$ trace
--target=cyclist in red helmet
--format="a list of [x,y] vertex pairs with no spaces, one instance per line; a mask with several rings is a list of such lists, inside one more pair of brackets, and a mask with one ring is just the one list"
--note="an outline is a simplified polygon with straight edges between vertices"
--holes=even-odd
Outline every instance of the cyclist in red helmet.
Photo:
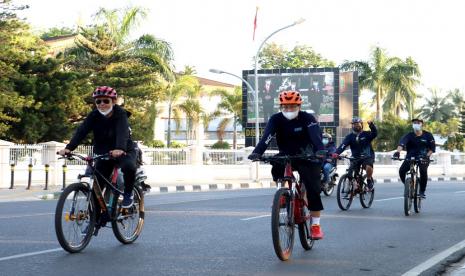
[[[122,207],[127,209],[133,205],[133,196],[132,192],[135,178],[137,153],[133,142],[130,137],[130,131],[128,118],[131,114],[118,105],[116,105],[117,95],[115,88],[107,86],[98,86],[92,94],[97,108],[90,112],[86,118],[77,129],[69,144],[66,145],[65,149],[60,150],[59,154],[64,155],[76,149],[82,140],[86,137],[89,132],[93,132],[93,153],[100,154],[110,153],[114,159],[108,160],[102,160],[97,163],[96,167],[105,177],[109,178],[116,163],[120,167],[123,173],[125,186]],[[102,179],[98,179],[100,183],[104,183]]]
[[[269,145],[273,137],[275,137],[279,151],[278,155],[293,155],[305,153],[315,153],[320,150],[324,150],[319,123],[314,116],[301,110],[302,98],[299,92],[295,91],[284,91],[279,94],[279,99],[281,112],[272,115],[269,119],[262,137],[252,153],[248,158],[252,160],[259,159]],[[320,211],[323,210],[323,206],[320,195],[320,179],[321,163],[312,161],[295,161],[292,165],[298,172],[306,188],[308,200],[312,218],[312,239],[322,239],[324,236],[320,226]],[[280,164],[272,164],[272,168],[271,172],[274,181],[284,176],[284,166]]]

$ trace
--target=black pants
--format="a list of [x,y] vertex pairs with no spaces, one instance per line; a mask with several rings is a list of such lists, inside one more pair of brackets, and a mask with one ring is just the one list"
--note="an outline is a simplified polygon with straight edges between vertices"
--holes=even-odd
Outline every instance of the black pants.
[[[115,165],[122,169],[123,174],[125,186],[124,191],[125,193],[129,193],[133,190],[136,172],[137,168],[136,163],[136,151],[130,151],[124,155],[115,159],[105,160],[99,160],[96,165],[96,169],[104,176],[109,179],[113,171]],[[105,181],[97,174],[98,179],[97,179],[101,186]]]
[[[320,183],[321,163],[317,163],[306,161],[296,161],[292,163],[293,169],[298,171],[300,178],[304,184],[307,192],[307,197],[310,211],[319,211],[324,209],[323,206],[320,195],[321,190]],[[285,166],[281,164],[273,163],[271,173],[275,182],[277,179],[282,178],[284,175]]]
[[[430,163],[421,163],[419,164],[420,180],[420,192],[425,192],[427,184],[428,176],[427,171],[429,164]],[[407,160],[405,160],[402,164],[399,170],[399,175],[403,183],[405,184],[406,174],[410,169],[410,165],[411,161]]]

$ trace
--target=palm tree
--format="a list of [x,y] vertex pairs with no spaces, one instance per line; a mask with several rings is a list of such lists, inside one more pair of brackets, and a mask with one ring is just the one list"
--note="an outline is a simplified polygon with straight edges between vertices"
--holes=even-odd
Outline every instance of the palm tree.
[[168,121],[167,142],[168,148],[171,144],[171,122],[174,112],[174,119],[176,123],[178,130],[180,125],[180,117],[182,110],[179,100],[184,96],[188,94],[198,82],[196,78],[187,74],[182,76],[178,76],[175,82],[167,82],[163,90],[165,91],[164,98],[168,103]]
[[449,101],[449,97],[441,95],[442,91],[435,88],[429,88],[430,94],[431,92],[431,97],[426,99],[426,103],[423,106],[420,115],[423,118],[430,121],[435,121],[445,123],[454,116],[454,107]]
[[223,118],[219,124],[218,129],[218,134],[224,133],[226,127],[233,121],[233,149],[237,149],[237,127],[242,121],[242,88],[237,85],[232,93],[222,89],[216,90],[211,94],[221,96],[221,101],[218,105],[217,111],[220,115],[225,116],[229,116]]
[[200,101],[200,97],[203,91],[201,86],[197,80],[197,84],[192,87],[192,89],[187,90],[187,96],[183,103],[179,104],[179,108],[183,111],[186,117],[186,136],[187,144],[189,144],[189,139],[193,139],[199,135],[198,133],[193,134],[195,129],[196,129],[202,118],[202,114],[205,112],[201,105]]
[[407,110],[411,120],[414,116],[413,112],[414,102],[417,97],[415,90],[415,88],[419,83],[420,71],[417,63],[409,56],[404,62],[400,62],[392,67],[387,74],[387,80],[390,85],[383,107],[384,108],[391,111],[390,113],[399,117],[401,110]]
[[456,88],[457,89],[450,90],[446,92],[446,93],[450,99],[454,107],[454,117],[459,117],[462,111],[463,111],[463,107],[465,99],[463,93],[463,92]]
[[384,49],[378,47],[374,47],[371,53],[370,61],[344,61],[340,68],[345,71],[354,70],[358,71],[359,75],[359,85],[360,89],[367,89],[371,90],[375,93],[376,109],[376,118],[381,121],[382,119],[382,103],[391,84],[388,78],[389,70],[402,61],[396,57],[389,57]]

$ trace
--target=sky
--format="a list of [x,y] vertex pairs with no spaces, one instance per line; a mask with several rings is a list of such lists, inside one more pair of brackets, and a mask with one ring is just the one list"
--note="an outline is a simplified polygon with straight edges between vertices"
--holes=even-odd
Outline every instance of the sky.
[[[170,43],[174,51],[176,68],[179,72],[186,65],[195,67],[198,76],[234,84],[240,84],[240,80],[230,75],[221,75],[210,73],[208,69],[215,68],[240,76],[243,70],[253,69],[253,58],[263,40],[274,31],[290,24],[301,18],[306,19],[303,23],[277,33],[267,41],[283,45],[289,49],[298,44],[310,46],[325,58],[340,64],[345,60],[368,60],[371,48],[376,45],[386,49],[389,55],[405,58],[411,56],[419,65],[422,75],[422,84],[418,91],[423,94],[429,86],[445,90],[458,88],[465,92],[465,69],[463,65],[465,58],[465,17],[462,13],[465,9],[465,2],[448,0],[318,0],[195,0],[142,0],[138,1],[96,0],[65,1],[61,0],[23,0],[14,2],[27,4],[31,7],[22,13],[35,29],[66,26],[73,27],[79,20],[85,24],[92,23],[91,15],[95,13],[99,7],[112,8],[120,8],[132,5],[148,8],[148,15],[133,34],[135,38],[147,32]],[[255,40],[253,40],[253,23],[257,5],[259,7]]]

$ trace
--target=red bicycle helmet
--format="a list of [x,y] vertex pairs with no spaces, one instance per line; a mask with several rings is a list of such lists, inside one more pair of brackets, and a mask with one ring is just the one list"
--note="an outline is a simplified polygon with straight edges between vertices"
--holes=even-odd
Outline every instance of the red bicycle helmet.
[[98,86],[94,91],[92,95],[93,98],[100,97],[109,97],[115,99],[117,98],[117,93],[115,89],[111,87],[107,86]]
[[284,91],[280,93],[279,96],[280,105],[296,105],[294,104],[300,105],[302,102],[302,98],[299,92],[295,91]]

